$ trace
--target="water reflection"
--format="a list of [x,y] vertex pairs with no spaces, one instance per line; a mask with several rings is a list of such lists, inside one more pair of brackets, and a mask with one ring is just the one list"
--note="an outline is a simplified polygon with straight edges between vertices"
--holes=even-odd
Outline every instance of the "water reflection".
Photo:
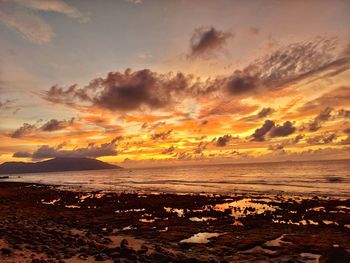
[[227,210],[227,209],[231,210],[231,216],[235,218],[241,218],[250,215],[262,214],[268,211],[274,212],[279,207],[274,206],[264,203],[259,203],[259,200],[255,200],[250,198],[247,198],[227,203],[219,204],[215,205],[212,209],[223,212]]
[[210,242],[210,238],[218,237],[219,236],[223,234],[221,233],[217,233],[201,232],[203,233],[198,233],[192,236],[191,237],[180,241],[180,243],[198,243],[205,244],[209,242]]

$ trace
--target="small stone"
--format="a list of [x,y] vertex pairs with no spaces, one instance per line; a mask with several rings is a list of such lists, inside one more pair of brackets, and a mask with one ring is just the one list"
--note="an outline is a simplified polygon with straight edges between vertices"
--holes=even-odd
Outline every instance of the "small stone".
[[83,246],[86,245],[86,241],[82,238],[78,238],[77,241],[76,241],[79,246]]
[[112,240],[109,238],[103,238],[101,242],[103,244],[108,244],[112,243]]
[[120,246],[121,248],[125,247],[129,247],[127,246],[129,245],[127,240],[125,239],[124,238],[121,242]]
[[96,255],[95,258],[96,261],[104,261],[109,259],[108,255],[104,254],[105,253],[100,253]]
[[188,243],[180,243],[179,245],[181,249],[186,250],[187,250],[191,247],[190,246]]
[[0,249],[0,250],[3,255],[7,255],[7,256],[11,254],[11,250],[7,248],[4,248]]
[[148,249],[148,247],[144,245],[140,246],[142,247],[136,252],[139,254],[143,254],[147,253]]
[[88,256],[86,254],[82,253],[78,255],[78,258],[83,260],[88,258]]
[[113,252],[108,255],[113,259],[119,258],[120,257],[120,253],[118,252]]

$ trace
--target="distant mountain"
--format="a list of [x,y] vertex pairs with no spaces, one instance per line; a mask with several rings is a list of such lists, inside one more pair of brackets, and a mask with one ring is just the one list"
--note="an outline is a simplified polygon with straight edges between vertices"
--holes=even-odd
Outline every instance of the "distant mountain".
[[0,174],[7,174],[30,173],[57,172],[64,171],[72,171],[91,170],[114,169],[121,169],[122,167],[103,162],[95,159],[85,158],[55,158],[45,161],[32,163],[28,162],[6,162],[0,165]]

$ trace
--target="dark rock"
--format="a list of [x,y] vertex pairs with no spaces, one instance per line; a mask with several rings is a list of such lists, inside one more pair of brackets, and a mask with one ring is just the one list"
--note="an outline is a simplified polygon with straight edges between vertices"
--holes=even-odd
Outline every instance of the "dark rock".
[[101,241],[102,244],[108,244],[112,243],[112,240],[109,238],[103,238]]
[[108,255],[113,259],[115,259],[120,257],[120,253],[116,251],[114,252],[112,252]]
[[83,246],[86,245],[86,241],[82,238],[78,238],[76,242],[79,246]]
[[120,249],[120,254],[125,257],[127,257],[133,254],[135,254],[135,252],[132,248],[126,247],[124,247]]
[[128,257],[133,254],[135,254],[135,251],[131,248],[130,248],[127,240],[125,239],[124,238],[121,242],[120,247],[120,254],[124,257]]
[[144,245],[140,246],[142,247],[136,252],[139,254],[143,254],[147,253],[148,249],[148,247]]
[[96,261],[104,261],[109,259],[108,255],[104,254],[105,253],[100,253],[96,255],[95,258]]
[[158,262],[167,262],[171,261],[170,257],[169,256],[162,253],[156,252],[155,252],[151,254],[151,258]]
[[137,261],[137,257],[138,258],[136,254],[134,253],[130,253],[132,254],[129,254],[127,258],[133,261],[133,262]]
[[121,248],[125,247],[129,247],[127,246],[129,245],[127,240],[125,239],[124,238],[121,242],[120,246]]
[[78,256],[79,259],[83,259],[83,260],[88,258],[88,256],[86,254],[82,253]]
[[188,250],[190,248],[190,244],[188,243],[179,243],[180,248],[184,250]]
[[334,247],[330,249],[325,253],[325,254],[320,257],[319,262],[322,263],[349,263],[350,261],[350,254],[348,251],[341,247]]
[[161,246],[157,244],[156,246],[155,244],[155,250],[158,252],[162,252],[162,250]]
[[7,248],[1,248],[0,250],[3,255],[7,255],[7,256],[11,254],[11,250]]
[[116,263],[132,263],[135,261],[131,261],[127,259],[123,258],[117,258],[119,259],[114,259],[113,262]]
[[[190,258],[185,261],[188,263],[199,263],[202,261],[197,260],[199,259],[194,258]],[[223,263],[224,263],[224,261],[220,261]]]

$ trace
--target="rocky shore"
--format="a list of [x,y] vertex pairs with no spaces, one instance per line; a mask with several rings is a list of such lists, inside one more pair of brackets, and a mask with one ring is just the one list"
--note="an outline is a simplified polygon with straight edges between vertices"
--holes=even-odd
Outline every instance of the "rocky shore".
[[350,238],[350,198],[307,197],[278,195],[238,194],[233,196],[207,195],[144,194],[66,191],[53,186],[0,182],[0,262],[93,262],[97,261],[114,262],[349,262]]

